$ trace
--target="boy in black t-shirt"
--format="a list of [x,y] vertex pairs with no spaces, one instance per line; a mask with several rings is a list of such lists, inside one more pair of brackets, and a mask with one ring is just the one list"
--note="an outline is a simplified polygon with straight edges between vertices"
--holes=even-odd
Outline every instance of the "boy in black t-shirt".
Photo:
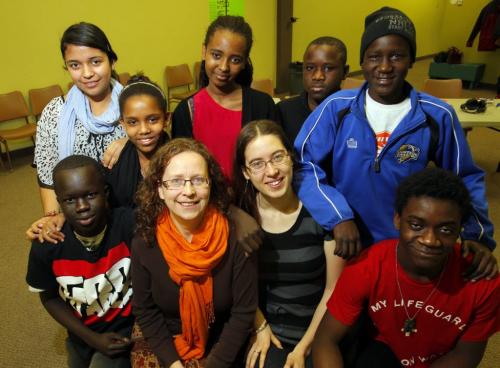
[[282,101],[277,104],[278,114],[278,119],[284,130],[290,142],[293,143],[304,122],[311,112],[328,96],[340,90],[342,80],[344,80],[349,70],[349,66],[346,65],[347,57],[347,50],[345,44],[337,38],[324,36],[317,38],[310,43],[306,49],[303,58],[303,81],[304,91],[298,96],[287,99]]
[[65,238],[56,246],[48,245],[33,241],[28,263],[27,282],[31,291],[40,293],[41,302],[50,315],[68,330],[67,348],[68,352],[68,366],[73,367],[129,367],[130,332],[133,322],[131,311],[130,251],[129,247],[133,232],[133,217],[130,210],[120,209],[109,211],[104,176],[99,164],[90,157],[75,155],[66,158],[57,164],[53,173],[55,194],[67,222],[61,231]]

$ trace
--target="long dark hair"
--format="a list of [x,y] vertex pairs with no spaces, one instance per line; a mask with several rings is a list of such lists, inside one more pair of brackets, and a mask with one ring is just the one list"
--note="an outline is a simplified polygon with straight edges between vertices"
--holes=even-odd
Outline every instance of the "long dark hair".
[[240,132],[237,140],[233,170],[233,186],[236,199],[236,204],[242,209],[250,214],[260,223],[260,216],[257,208],[256,197],[257,193],[251,181],[246,179],[242,171],[246,169],[245,150],[250,142],[259,136],[272,135],[276,136],[281,142],[289,154],[295,168],[297,165],[293,148],[286,135],[280,125],[273,121],[269,120],[256,120],[245,125]]
[[227,189],[227,185],[219,165],[218,164],[202,143],[189,138],[176,138],[166,144],[157,151],[150,162],[146,177],[140,185],[136,194],[137,212],[137,218],[136,229],[138,234],[144,238],[149,245],[153,245],[156,234],[156,227],[158,218],[166,207],[165,203],[160,197],[158,191],[165,169],[168,165],[173,157],[183,152],[191,151],[197,153],[203,157],[207,164],[210,183],[210,196],[209,203],[224,214],[226,214],[230,203],[230,198]]
[[[110,43],[104,32],[100,28],[93,24],[84,22],[79,22],[81,23],[74,24],[67,28],[62,37],[60,43],[60,48],[63,59],[64,59],[67,46],[71,44],[74,45],[84,46],[98,49],[104,52],[108,57],[110,64],[112,64],[118,60],[118,57],[112,48]],[[112,69],[112,77],[116,80],[118,80],[118,74]]]
[[[253,78],[253,67],[249,56],[253,43],[253,39],[252,30],[249,24],[240,16],[220,16],[213,21],[207,29],[204,42],[204,46],[206,47],[216,31],[219,30],[227,30],[240,35],[244,37],[246,42],[246,50],[245,54],[246,58],[245,68],[239,73],[235,80],[240,85],[243,87],[248,87],[251,85]],[[201,63],[199,81],[202,88],[206,87],[209,83],[209,80],[205,70],[205,62],[204,59]]]

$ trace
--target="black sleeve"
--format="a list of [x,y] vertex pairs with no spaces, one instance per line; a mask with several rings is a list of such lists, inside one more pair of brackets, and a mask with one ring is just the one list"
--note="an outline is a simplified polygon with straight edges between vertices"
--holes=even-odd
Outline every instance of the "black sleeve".
[[177,138],[182,137],[193,138],[193,132],[191,114],[190,115],[187,98],[179,103],[174,112],[172,116],[172,138]]
[[283,123],[285,120],[283,114],[282,108],[281,108],[283,104],[283,101],[281,101],[277,104],[276,105],[276,120],[283,128]]
[[127,244],[131,245],[132,244],[132,240],[134,236],[135,230],[135,210],[129,207],[124,207],[123,209],[122,224],[123,228],[126,232],[126,234]]
[[267,119],[275,121],[277,120],[276,107],[274,101],[271,96],[265,93],[248,88],[243,88],[243,102],[242,121],[243,125],[255,120],[263,119]]
[[30,252],[28,262],[26,281],[28,285],[34,288],[42,290],[53,290],[58,288],[57,282],[52,270],[52,265],[53,259],[51,247],[61,246],[61,244],[56,245],[39,243],[38,241],[33,241]]
[[472,44],[474,40],[481,29],[485,14],[487,12],[488,6],[487,4],[487,6],[483,8],[478,17],[476,21],[470,34],[467,42]]
[[267,108],[266,109],[266,115],[267,113],[266,119],[272,120],[274,121],[278,121],[278,117],[277,112],[276,105],[274,101],[270,95],[264,94],[264,97]]
[[116,235],[118,241],[122,241],[126,242],[127,246],[131,249],[132,240],[134,236],[135,230],[135,210],[131,207],[123,206],[112,209],[109,214],[108,227],[112,228],[111,232],[118,232]]

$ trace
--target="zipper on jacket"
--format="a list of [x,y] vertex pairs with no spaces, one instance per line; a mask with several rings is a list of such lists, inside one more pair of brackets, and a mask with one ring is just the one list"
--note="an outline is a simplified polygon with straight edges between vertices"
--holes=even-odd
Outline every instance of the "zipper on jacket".
[[374,164],[374,169],[376,173],[379,173],[380,171],[380,163],[378,155],[375,159]]

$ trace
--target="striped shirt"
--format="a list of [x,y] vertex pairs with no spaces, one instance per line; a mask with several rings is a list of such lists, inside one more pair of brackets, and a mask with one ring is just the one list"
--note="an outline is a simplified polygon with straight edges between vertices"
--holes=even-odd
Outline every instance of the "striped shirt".
[[322,297],[325,285],[326,261],[324,251],[325,232],[313,219],[304,206],[303,206],[295,223],[289,230],[280,234],[265,232],[264,244],[259,252],[259,304],[274,334],[283,342],[296,345],[303,336],[309,325],[315,310]]

